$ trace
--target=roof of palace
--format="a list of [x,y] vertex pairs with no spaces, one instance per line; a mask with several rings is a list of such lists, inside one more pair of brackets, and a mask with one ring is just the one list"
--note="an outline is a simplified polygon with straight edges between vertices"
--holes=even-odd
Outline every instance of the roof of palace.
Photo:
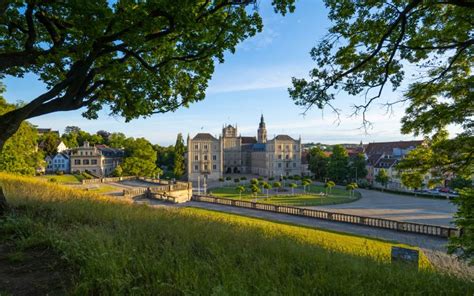
[[256,137],[252,137],[244,136],[242,137],[241,138],[242,144],[253,144],[257,143]]
[[208,133],[199,133],[192,139],[195,140],[212,141],[216,141],[217,139],[210,134]]
[[275,138],[275,140],[290,141],[297,141],[295,140],[291,137],[287,135],[277,135]]

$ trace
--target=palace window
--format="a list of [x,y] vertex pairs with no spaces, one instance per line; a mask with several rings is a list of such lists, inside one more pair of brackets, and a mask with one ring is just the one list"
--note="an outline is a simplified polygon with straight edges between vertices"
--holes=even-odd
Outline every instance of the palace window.
[[204,145],[204,149],[208,149],[208,145]]
[[195,144],[194,148],[196,149],[194,150],[198,150],[199,147],[198,144]]
[[97,160],[96,159],[92,159],[91,162],[92,165],[97,165]]
[[217,156],[215,155],[213,155],[213,160],[217,160]]
[[296,168],[296,163],[293,163],[293,167]]
[[195,155],[195,161],[198,161],[199,160],[198,155]]
[[207,162],[208,158],[207,155],[204,155],[204,160],[206,160]]
[[84,159],[83,162],[84,165],[89,165],[89,160],[88,159]]
[[194,168],[195,171],[198,171],[198,165],[195,165]]
[[287,153],[286,158],[287,159],[289,159],[289,155]]
[[281,168],[281,163],[278,163],[278,168]]
[[81,160],[80,159],[76,159],[74,162],[75,165],[80,165],[81,164]]
[[282,159],[282,155],[278,155],[278,159],[282,160],[280,159]]
[[217,167],[214,163],[213,168],[213,170],[217,170]]

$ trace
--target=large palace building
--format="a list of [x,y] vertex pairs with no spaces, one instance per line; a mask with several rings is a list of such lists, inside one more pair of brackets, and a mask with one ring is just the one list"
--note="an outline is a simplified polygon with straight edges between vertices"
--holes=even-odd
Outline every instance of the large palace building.
[[189,181],[196,181],[199,177],[211,180],[216,180],[220,178],[225,174],[251,174],[266,177],[277,177],[302,174],[301,151],[302,153],[301,138],[296,140],[287,135],[279,135],[270,140],[267,140],[267,132],[265,122],[262,114],[257,133],[257,137],[245,137],[238,135],[237,126],[228,125],[223,127],[222,135],[217,138],[208,133],[200,133],[192,138],[188,136],[187,143],[188,147],[187,160],[187,173]]

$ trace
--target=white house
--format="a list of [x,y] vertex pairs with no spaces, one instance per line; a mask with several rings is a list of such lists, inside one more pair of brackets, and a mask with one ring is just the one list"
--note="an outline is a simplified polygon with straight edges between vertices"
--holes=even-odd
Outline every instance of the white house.
[[70,171],[70,156],[65,153],[58,153],[52,157],[48,156],[45,159],[45,160],[47,164],[46,171],[47,173],[61,171],[65,173],[69,173]]

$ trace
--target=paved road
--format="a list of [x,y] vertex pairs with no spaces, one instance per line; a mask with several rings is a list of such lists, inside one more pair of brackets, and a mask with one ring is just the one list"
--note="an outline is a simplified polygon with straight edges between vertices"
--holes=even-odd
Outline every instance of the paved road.
[[446,226],[452,226],[453,216],[457,209],[450,201],[442,199],[420,198],[394,194],[370,190],[359,189],[363,197],[352,203],[333,205],[310,207],[307,208],[314,208],[328,210],[336,212],[365,216],[384,218],[393,220],[406,221],[418,223]]

